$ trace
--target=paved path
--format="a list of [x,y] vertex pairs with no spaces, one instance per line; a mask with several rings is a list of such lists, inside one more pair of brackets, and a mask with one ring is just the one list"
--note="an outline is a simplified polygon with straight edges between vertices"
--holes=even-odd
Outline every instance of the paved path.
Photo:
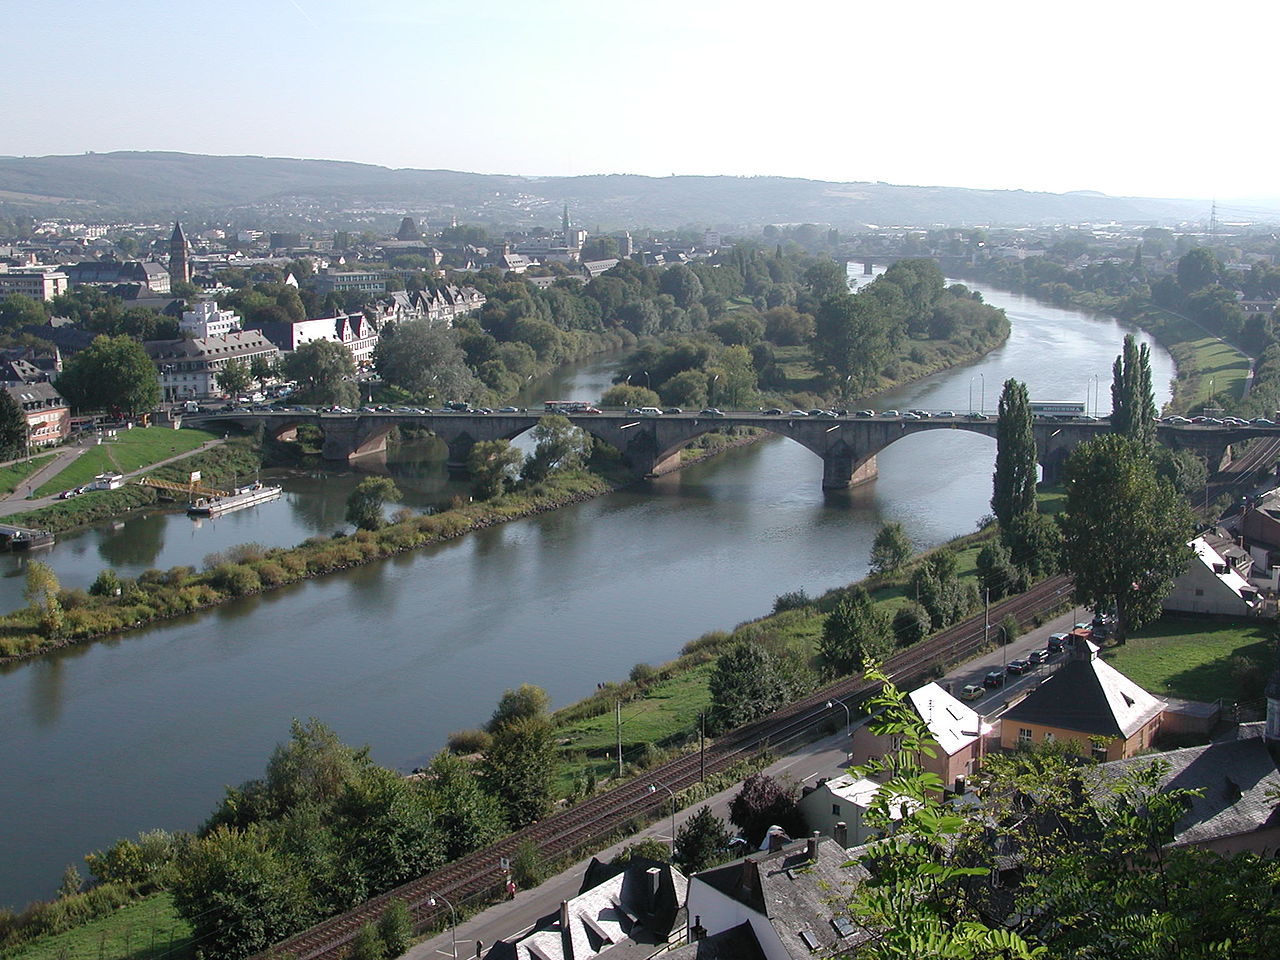
[[[520,936],[542,918],[558,911],[560,902],[577,896],[589,856],[533,889],[519,892],[513,900],[497,904],[460,923],[456,929],[457,955],[463,959],[478,956],[477,942],[486,950],[497,940]],[[775,777],[788,777],[800,783],[813,782],[819,777],[840,775],[847,763],[849,741],[844,731],[808,744],[769,766],[765,772]],[[952,671],[938,682],[958,692],[965,683],[980,683],[984,673],[1004,660],[1020,657],[1035,649],[1044,649],[1049,634],[1065,632],[1078,620],[1075,611],[1035,628],[1004,648],[972,660]],[[1006,710],[1012,700],[1044,679],[1046,668],[1039,668],[1021,677],[1011,677],[1008,685],[969,705],[989,720]],[[416,944],[405,955],[406,960],[435,960],[453,956],[450,930]],[[606,862],[631,843],[650,838],[670,842],[672,821],[668,814],[644,831],[595,855]],[[675,815],[676,830],[705,803],[719,816],[728,819],[728,804],[741,785],[734,786]],[[844,714],[837,709],[834,719],[838,722]],[[1090,618],[1082,608],[1079,619]],[[992,636],[999,634],[993,625]]]
[[[26,493],[41,486],[64,469],[73,461],[94,445],[66,448],[59,451],[51,462],[43,467],[20,485],[18,489],[0,501],[0,517],[31,511],[58,502],[57,494],[35,498],[28,498]],[[124,474],[126,480],[138,477],[158,467],[172,463],[224,443],[222,438],[210,440],[191,450],[142,467]]]

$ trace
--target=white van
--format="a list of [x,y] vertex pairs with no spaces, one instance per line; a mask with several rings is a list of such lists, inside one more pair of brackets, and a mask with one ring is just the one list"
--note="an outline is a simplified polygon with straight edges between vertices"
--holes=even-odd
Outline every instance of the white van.
[[656,407],[648,406],[640,408],[640,415],[648,417],[658,417],[663,415],[662,409]]

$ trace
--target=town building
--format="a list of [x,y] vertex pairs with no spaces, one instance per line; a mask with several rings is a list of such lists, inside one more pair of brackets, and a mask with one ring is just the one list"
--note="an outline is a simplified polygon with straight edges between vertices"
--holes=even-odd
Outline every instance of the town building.
[[234,331],[241,330],[243,325],[240,317],[233,311],[220,309],[215,301],[199,301],[192,310],[183,312],[179,323],[180,332],[193,338],[204,339],[213,336],[224,336]]
[[[882,832],[865,817],[883,786],[872,779],[845,774],[834,778],[821,777],[814,785],[805,785],[798,805],[806,823],[812,830],[834,839],[843,847],[860,845],[879,836]],[[901,819],[903,812],[901,805],[890,802],[888,806],[891,820]]]
[[1069,659],[1052,675],[1002,716],[1000,742],[1005,749],[1055,742],[1066,744],[1073,754],[1100,761],[1128,758],[1153,745],[1166,705],[1099,658],[1097,645],[1080,636],[1070,648]]
[[372,364],[372,355],[380,336],[380,328],[377,322],[361,313],[354,313],[294,322],[266,322],[255,324],[256,328],[283,353],[291,353],[306,343],[317,340],[327,340],[343,344],[350,350],[353,360],[359,368]]
[[164,401],[222,397],[225,393],[217,384],[217,375],[232,360],[248,366],[258,357],[272,364],[279,360],[280,350],[259,330],[234,331],[222,336],[145,342],[143,347],[156,367]]
[[137,288],[128,299],[147,294],[166,295],[171,292],[171,274],[160,262],[120,261],[110,258],[104,258],[100,260],[84,261],[63,267],[71,286],[90,285],[106,287],[129,286]]
[[[922,755],[918,758],[923,770],[936,774],[949,789],[973,774],[979,766],[986,738],[993,733],[993,727],[982,719],[974,710],[932,682],[908,693],[908,704],[929,729],[934,756]],[[878,759],[896,750],[894,736],[874,734],[866,723],[854,730],[851,761],[859,764]]]
[[13,294],[20,294],[40,301],[49,300],[68,291],[70,284],[70,277],[60,268],[42,265],[18,267],[8,267],[0,264],[0,298]]
[[1221,552],[1201,535],[1190,542],[1195,555],[1186,569],[1174,581],[1172,589],[1162,602],[1163,609],[1171,611],[1238,616],[1252,616],[1263,612],[1263,599],[1261,593],[1248,579],[1254,561],[1249,553],[1227,541]]
[[174,229],[170,239],[169,274],[171,281],[185,283],[191,281],[191,269],[189,257],[190,247],[181,228],[180,222],[175,221]]
[[320,296],[325,296],[331,293],[359,292],[380,295],[386,293],[386,280],[382,272],[362,271],[338,271],[326,266],[315,275],[304,280],[301,285],[310,289]]
[[19,382],[5,385],[6,390],[22,409],[26,418],[29,446],[44,446],[61,442],[70,434],[70,406],[57,392],[53,385],[47,382],[29,383]]

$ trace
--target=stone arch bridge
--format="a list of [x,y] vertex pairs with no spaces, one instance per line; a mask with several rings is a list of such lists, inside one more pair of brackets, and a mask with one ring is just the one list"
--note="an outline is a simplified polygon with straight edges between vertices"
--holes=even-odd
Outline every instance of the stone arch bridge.
[[[767,416],[757,412],[727,412],[719,417],[688,413],[646,418],[615,411],[595,414],[569,414],[566,418],[589,434],[615,447],[636,476],[657,476],[677,468],[680,450],[703,434],[731,426],[756,427],[800,443],[823,459],[823,489],[841,489],[875,478],[877,453],[904,437],[928,431],[961,430],[996,438],[997,419],[968,417],[811,417]],[[186,424],[210,428],[232,427],[252,433],[260,428],[274,440],[292,440],[299,426],[309,425],[324,433],[322,457],[343,462],[384,451],[388,434],[396,426],[411,426],[430,431],[447,444],[449,469],[463,472],[471,449],[479,441],[509,440],[534,427],[544,414],[539,412],[485,414],[384,412],[336,413],[307,411],[236,411],[185,417]],[[1176,449],[1190,449],[1205,459],[1213,472],[1230,462],[1230,445],[1258,436],[1280,437],[1280,427],[1159,424],[1156,431],[1160,441]],[[1068,454],[1082,442],[1110,429],[1107,421],[1065,421],[1037,417],[1032,426],[1044,480],[1055,481]]]

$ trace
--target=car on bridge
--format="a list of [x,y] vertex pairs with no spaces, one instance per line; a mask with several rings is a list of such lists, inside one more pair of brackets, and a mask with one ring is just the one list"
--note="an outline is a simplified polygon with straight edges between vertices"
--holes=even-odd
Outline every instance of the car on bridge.
[[711,417],[723,417],[726,415],[717,408],[709,407],[710,408],[705,408],[700,412],[700,416]]
[[876,416],[875,410],[860,410],[855,413],[855,417],[867,418]]
[[805,417],[809,415],[804,411],[796,409],[791,411],[788,415],[792,417]]
[[781,416],[783,412],[780,408],[771,408],[763,411],[762,410],[762,414],[766,416]]

